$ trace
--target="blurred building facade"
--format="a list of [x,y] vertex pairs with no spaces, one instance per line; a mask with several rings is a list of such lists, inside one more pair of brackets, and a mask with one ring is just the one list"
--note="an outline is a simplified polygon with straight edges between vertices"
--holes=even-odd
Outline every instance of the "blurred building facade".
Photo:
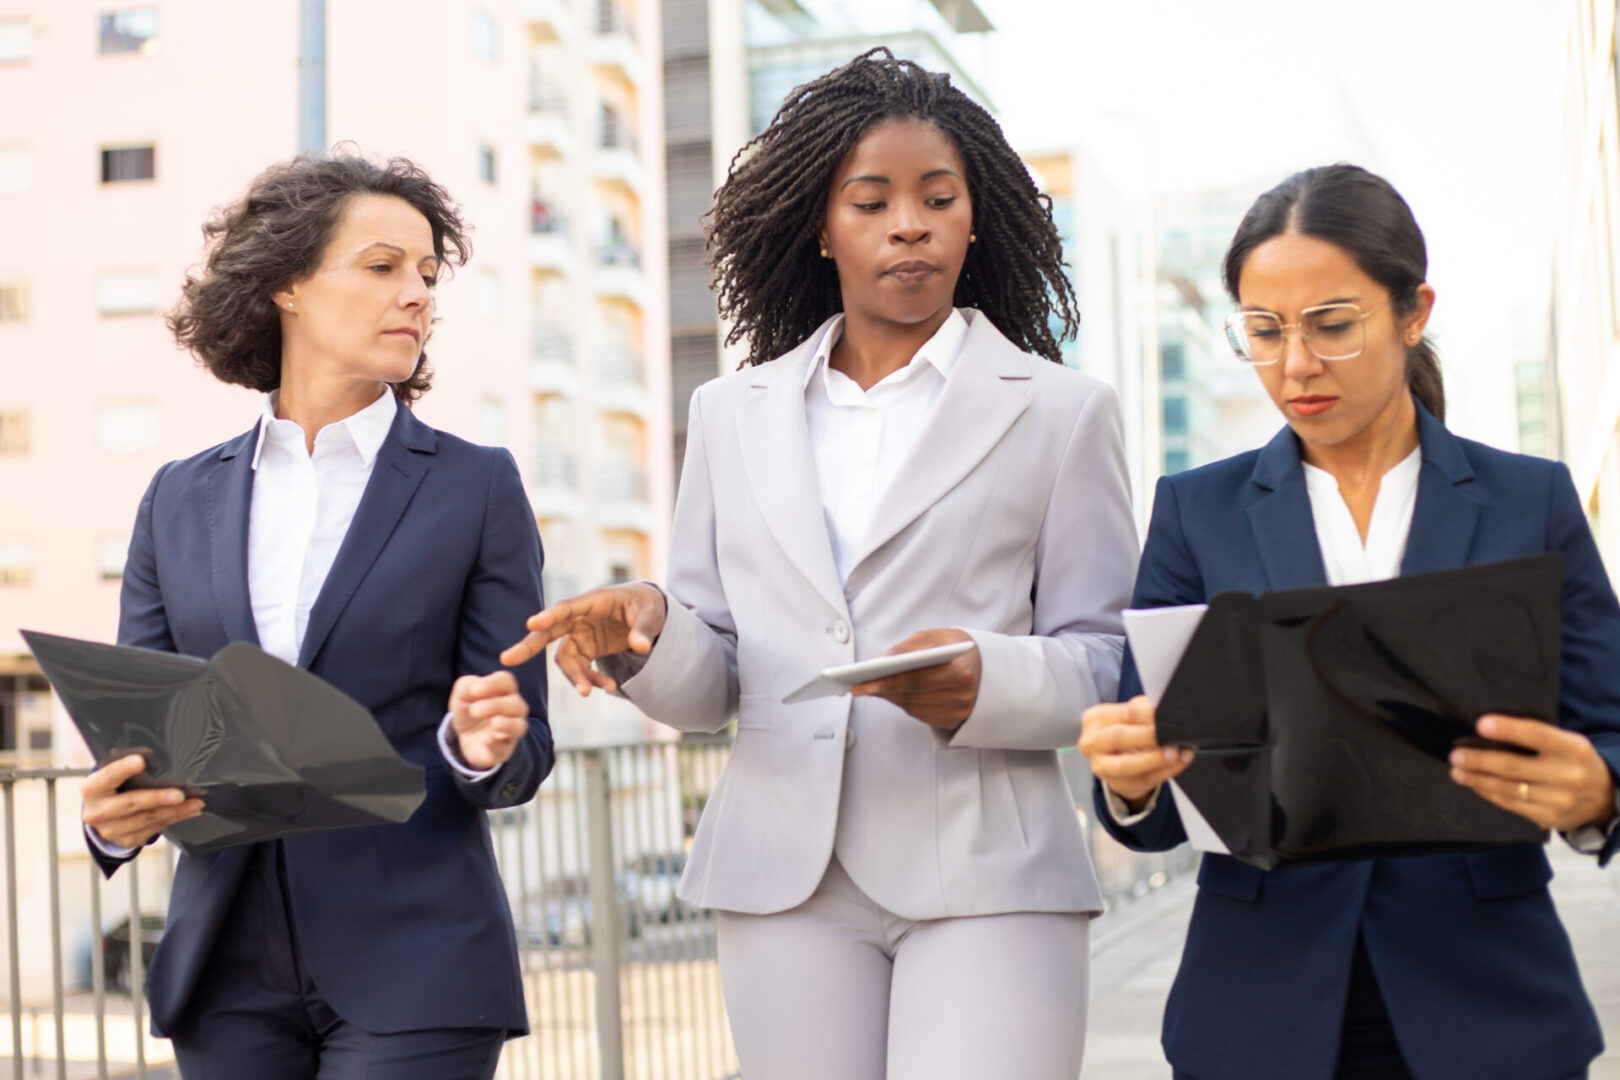
[[[1564,112],[1559,195],[1548,350],[1550,374],[1557,400],[1555,437],[1548,440],[1568,463],[1612,578],[1620,581],[1620,87],[1616,71],[1616,47],[1620,29],[1617,0],[1572,0],[1567,7]],[[1522,376],[1534,392],[1534,371]]]
[[1081,320],[1077,338],[1062,343],[1064,362],[1115,386],[1120,398],[1133,505],[1141,528],[1145,528],[1154,482],[1161,471],[1162,420],[1159,399],[1158,339],[1154,301],[1157,272],[1157,247],[1151,197],[1131,193],[1081,148],[1025,152],[1022,156],[1040,190],[1052,200],[1053,217],[1060,235]]
[[1161,193],[1156,200],[1158,255],[1156,294],[1158,349],[1159,408],[1163,435],[1159,467],[1165,475],[1183,471],[1262,445],[1282,424],[1253,371],[1235,358],[1224,337],[1224,320],[1235,307],[1221,283],[1222,262],[1241,218],[1266,185],[1257,182],[1212,189]]
[[[0,0],[0,193],[7,243],[0,250],[0,489],[12,509],[0,515],[0,751],[54,745],[63,761],[80,747],[61,717],[41,722],[40,688],[16,630],[24,626],[108,641],[115,635],[121,568],[138,499],[157,467],[247,430],[261,409],[259,395],[216,383],[175,347],[161,320],[202,255],[198,225],[266,166],[297,152],[311,112],[325,120],[318,146],[348,142],[369,157],[410,156],[454,194],[474,228],[475,260],[439,287],[440,323],[430,348],[437,381],[416,409],[424,420],[477,442],[509,446],[519,462],[547,546],[547,594],[553,597],[610,580],[661,574],[671,493],[661,67],[658,0],[482,0],[444,5],[442,19],[402,18],[386,0],[302,4],[325,15],[311,28],[297,4],[230,6],[202,0],[94,4],[79,0]],[[644,722],[619,702],[582,705],[562,683],[553,695],[560,738],[625,737]]]
[[981,103],[990,104],[982,84],[986,53],[983,36],[994,29],[974,0],[719,0],[663,0],[670,287],[672,443],[676,470],[683,458],[689,397],[699,384],[735,367],[742,354],[737,347],[727,348],[704,260],[704,231],[701,217],[739,148],[766,126],[789,91],[878,45],[887,45],[896,55],[951,74],[954,82]]

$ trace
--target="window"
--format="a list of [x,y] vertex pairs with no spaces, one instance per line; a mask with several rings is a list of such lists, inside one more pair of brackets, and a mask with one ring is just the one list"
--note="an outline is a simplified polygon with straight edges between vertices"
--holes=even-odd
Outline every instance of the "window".
[[0,195],[25,194],[31,189],[32,180],[31,152],[25,149],[8,149],[0,148]]
[[155,405],[126,403],[100,406],[97,413],[97,432],[99,449],[112,453],[137,452],[156,448],[159,442],[160,426],[159,412]]
[[150,54],[156,48],[159,25],[157,10],[150,8],[142,8],[100,14],[99,51],[103,54],[113,54],[137,52]]
[[156,273],[145,271],[103,273],[98,277],[96,287],[96,301],[98,314],[106,315],[144,314],[156,311],[158,304],[158,281]]
[[1163,400],[1163,431],[1167,434],[1178,434],[1185,433],[1188,429],[1187,400],[1182,397],[1168,397]]
[[9,63],[24,63],[32,58],[33,29],[31,20],[27,18],[8,17],[0,20],[0,64]]
[[473,11],[472,36],[474,53],[481,59],[494,62],[498,57],[498,29],[495,19],[489,12],[481,11]]
[[1190,452],[1186,449],[1169,449],[1164,452],[1164,474],[1169,475],[1184,471],[1190,467]]
[[481,144],[479,148],[479,178],[487,183],[494,184],[497,178],[497,159],[496,150],[488,144]]
[[1165,381],[1173,381],[1185,378],[1185,345],[1181,342],[1169,341],[1161,344],[1161,378]]
[[25,321],[29,318],[31,309],[31,299],[29,285],[25,282],[0,282],[0,322],[10,322]]
[[122,578],[131,539],[127,536],[103,537],[97,542],[97,561],[99,577],[104,581],[118,580]]
[[0,454],[23,454],[28,452],[30,443],[29,422],[29,413],[25,410],[0,410]]
[[149,145],[123,148],[104,148],[101,152],[101,182],[105,184],[155,179],[155,148]]
[[33,574],[33,556],[31,544],[26,540],[0,538],[0,586],[25,586],[31,583]]

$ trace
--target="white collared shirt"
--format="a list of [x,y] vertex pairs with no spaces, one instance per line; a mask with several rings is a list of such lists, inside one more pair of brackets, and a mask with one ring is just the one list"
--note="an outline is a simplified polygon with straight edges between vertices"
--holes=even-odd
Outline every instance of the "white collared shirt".
[[266,400],[252,465],[254,472],[248,531],[248,582],[253,618],[261,647],[271,655],[295,666],[307,631],[310,611],[321,591],[354,518],[379,453],[399,409],[391,389],[386,388],[374,403],[342,420],[323,427],[316,435],[313,452],[306,450],[306,432],[297,422],[276,417],[279,391],[272,392]]
[[864,541],[878,498],[885,492],[921,435],[930,412],[958,359],[970,325],[959,310],[955,310],[907,364],[864,391],[852,378],[831,368],[830,355],[843,334],[843,315],[836,316],[827,326],[805,374],[806,418],[823,513],[840,582],[845,582]]
[[1328,584],[1332,586],[1350,585],[1392,579],[1399,575],[1412,520],[1422,460],[1420,447],[1415,447],[1409,455],[1382,475],[1364,542],[1333,474],[1310,464],[1303,465],[1311,512]]

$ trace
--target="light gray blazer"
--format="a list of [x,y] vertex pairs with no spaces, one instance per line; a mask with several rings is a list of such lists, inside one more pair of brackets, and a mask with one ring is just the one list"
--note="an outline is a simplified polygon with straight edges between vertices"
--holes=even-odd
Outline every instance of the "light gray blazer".
[[[692,904],[745,913],[771,913],[797,906],[816,889],[834,851],[860,889],[893,913],[915,919],[1025,911],[1098,912],[1102,906],[1076,812],[1053,751],[1076,742],[1083,708],[1115,696],[1123,648],[1121,609],[1128,603],[1138,555],[1116,394],[1098,380],[1018,350],[979,311],[963,309],[971,325],[961,355],[894,487],[880,496],[865,544],[841,587],[822,512],[806,423],[804,373],[820,333],[784,357],[707,382],[692,397],[685,464],[674,514],[666,626],[647,658],[621,654],[598,661],[644,713],[682,730],[714,732],[737,716],[735,749],[702,817],[679,894]],[[935,730],[882,699],[837,697],[783,706],[780,699],[824,667],[879,656],[915,630],[954,626],[971,633],[982,655],[982,680],[973,712],[953,736]]]

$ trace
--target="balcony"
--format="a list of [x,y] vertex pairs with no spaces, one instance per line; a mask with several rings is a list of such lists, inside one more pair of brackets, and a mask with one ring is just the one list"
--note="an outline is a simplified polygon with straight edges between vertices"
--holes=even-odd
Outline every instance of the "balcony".
[[546,200],[536,197],[531,201],[530,244],[530,266],[540,275],[571,276],[576,268],[572,241],[566,216],[562,215]]
[[645,385],[645,365],[640,352],[629,344],[612,344],[596,352],[594,366],[597,394],[597,407],[602,412],[628,414],[645,422],[651,415],[652,404]]
[[580,489],[580,473],[578,456],[572,451],[556,445],[541,445],[535,454],[530,495],[534,514],[540,518],[577,518],[583,510],[583,500]]
[[529,93],[529,110],[525,122],[525,139],[534,155],[542,159],[552,159],[572,156],[575,151],[575,142],[568,118],[568,100],[558,86],[532,76]]
[[541,320],[535,324],[532,337],[531,390],[538,394],[573,397],[578,391],[578,378],[573,337],[559,324]]
[[591,179],[617,189],[638,199],[642,197],[646,182],[637,138],[622,124],[605,125],[599,130],[594,151],[590,156],[588,168]]
[[634,29],[622,5],[614,0],[598,0],[592,26],[592,31],[586,47],[586,59],[591,66],[609,78],[634,86],[642,83],[644,79],[642,63]]
[[647,288],[638,250],[626,241],[618,239],[599,246],[595,254],[596,265],[592,284],[596,295],[603,299],[620,301],[645,309],[647,302]]
[[653,532],[654,520],[649,498],[649,485],[646,471],[641,465],[626,461],[606,461],[598,464],[596,489],[598,526],[605,531],[627,531],[649,535]]
[[524,17],[528,25],[531,38],[537,42],[552,43],[564,41],[571,36],[572,22],[568,3],[564,0],[524,0]]

